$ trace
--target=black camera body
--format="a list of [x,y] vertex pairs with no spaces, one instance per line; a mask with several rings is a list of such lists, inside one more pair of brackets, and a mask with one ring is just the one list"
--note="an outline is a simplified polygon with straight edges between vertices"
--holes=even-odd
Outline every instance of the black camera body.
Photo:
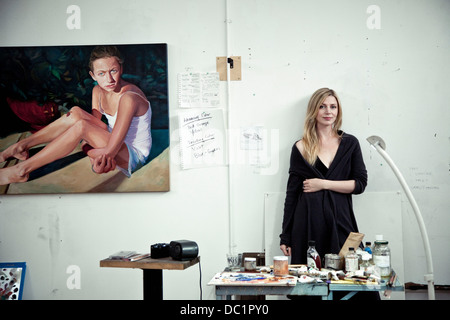
[[158,243],[151,245],[150,251],[151,257],[151,258],[156,259],[160,258],[169,257],[170,253],[170,248],[169,244],[165,243]]
[[191,260],[197,257],[198,255],[198,246],[196,242],[188,240],[180,240],[176,241],[171,241],[170,244],[170,255],[173,259],[178,260]]

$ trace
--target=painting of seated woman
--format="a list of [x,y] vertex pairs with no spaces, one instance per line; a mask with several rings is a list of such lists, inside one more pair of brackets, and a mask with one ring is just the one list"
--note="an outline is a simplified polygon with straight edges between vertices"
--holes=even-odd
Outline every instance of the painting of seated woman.
[[0,47],[1,73],[0,78],[0,194],[136,192],[158,192],[170,190],[169,169],[169,136],[167,58],[167,44],[140,44],[136,45],[110,45],[31,47]]

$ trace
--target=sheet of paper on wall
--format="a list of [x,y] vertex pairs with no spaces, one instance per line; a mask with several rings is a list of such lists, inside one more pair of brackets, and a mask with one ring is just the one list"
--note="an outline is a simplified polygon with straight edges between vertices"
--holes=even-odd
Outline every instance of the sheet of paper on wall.
[[220,106],[220,86],[219,73],[217,72],[208,73],[194,72],[187,73],[178,73],[178,99],[180,108],[216,107]]
[[184,111],[180,111],[178,115],[179,121],[180,148],[181,168],[186,169],[225,165],[226,136],[222,109],[191,109]]
[[263,141],[264,137],[263,127],[261,126],[253,126],[249,127],[241,128],[240,143],[242,151],[243,150],[261,150],[263,149],[264,139]]
[[247,164],[258,167],[264,167],[270,165],[270,159],[268,153],[267,129],[260,125],[255,126],[243,127],[242,126],[240,134],[240,149],[245,151],[245,156]]

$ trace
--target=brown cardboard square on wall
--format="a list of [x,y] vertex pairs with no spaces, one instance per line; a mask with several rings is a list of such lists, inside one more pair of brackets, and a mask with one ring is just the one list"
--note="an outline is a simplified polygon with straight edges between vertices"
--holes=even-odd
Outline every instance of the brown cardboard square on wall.
[[[226,81],[227,79],[227,66],[229,63],[230,71],[230,81],[240,81],[242,80],[241,69],[241,56],[232,56],[229,58],[225,57],[217,57],[216,60],[216,70],[219,74],[219,77],[220,81]],[[230,63],[228,60],[230,59]]]

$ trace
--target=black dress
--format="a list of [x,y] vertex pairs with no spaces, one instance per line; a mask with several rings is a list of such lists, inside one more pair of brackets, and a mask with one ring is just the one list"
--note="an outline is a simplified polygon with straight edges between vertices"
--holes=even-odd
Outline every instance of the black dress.
[[352,194],[345,194],[327,190],[323,190],[312,193],[303,193],[303,180],[317,178],[331,180],[355,180],[356,184],[353,194],[359,194],[363,192],[367,184],[367,172],[363,161],[361,149],[357,138],[349,134],[343,133],[341,141],[334,159],[328,169],[319,159],[313,167],[303,158],[295,143],[292,149],[290,161],[289,177],[287,185],[282,231],[280,235],[280,243],[291,247],[291,264],[306,264],[306,254],[308,247],[308,240],[314,240],[319,255],[323,258],[326,253],[339,253],[350,232],[358,232],[358,229],[352,206]]

